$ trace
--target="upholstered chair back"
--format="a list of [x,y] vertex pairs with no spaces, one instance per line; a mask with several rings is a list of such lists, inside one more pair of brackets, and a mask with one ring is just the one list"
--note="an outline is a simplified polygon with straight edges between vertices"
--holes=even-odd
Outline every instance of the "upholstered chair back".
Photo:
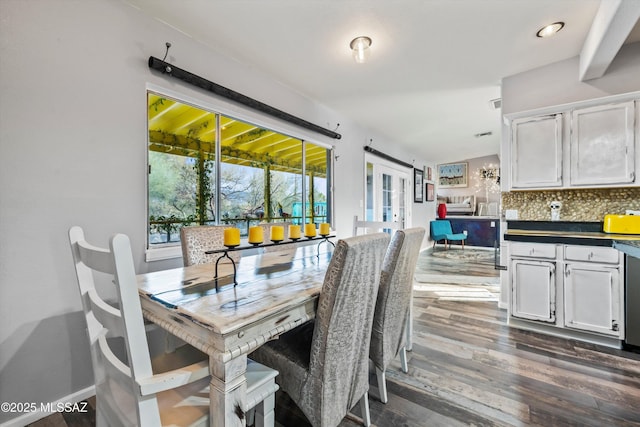
[[313,425],[337,426],[346,414],[369,389],[368,371],[368,354],[375,303],[382,263],[390,237],[385,232],[366,235],[348,238],[338,242],[326,275],[319,301],[314,328],[309,367],[309,376],[314,379],[305,384],[307,399],[319,399],[310,420]]
[[405,346],[406,336],[405,332],[407,324],[413,286],[413,280],[418,257],[425,234],[425,228],[418,227],[398,231],[393,235],[383,263],[375,311],[370,349],[370,358],[376,367],[383,370],[395,359],[401,349]]
[[[218,258],[222,257],[222,254],[206,254],[205,251],[220,249],[224,249],[224,230],[231,226],[214,226],[207,225],[203,226],[190,226],[181,228],[180,233],[184,266],[188,266],[200,264],[215,263]],[[236,263],[240,261],[241,251],[232,251],[228,254]],[[224,263],[231,262],[225,257],[219,262]]]

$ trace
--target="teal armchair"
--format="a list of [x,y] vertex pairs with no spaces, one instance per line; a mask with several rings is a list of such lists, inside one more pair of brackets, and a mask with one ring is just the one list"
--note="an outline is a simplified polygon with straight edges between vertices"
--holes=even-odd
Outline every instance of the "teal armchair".
[[430,233],[434,248],[437,242],[444,240],[445,249],[448,249],[448,245],[450,241],[460,241],[462,245],[462,249],[464,249],[464,243],[467,238],[467,235],[463,233],[453,233],[450,221],[446,220],[436,220],[430,222]]

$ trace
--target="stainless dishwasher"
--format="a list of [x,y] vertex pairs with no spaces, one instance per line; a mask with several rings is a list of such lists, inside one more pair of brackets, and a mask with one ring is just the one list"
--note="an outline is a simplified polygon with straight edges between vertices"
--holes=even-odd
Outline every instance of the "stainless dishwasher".
[[625,340],[625,345],[640,349],[640,259],[626,254],[625,283],[625,323],[626,327]]

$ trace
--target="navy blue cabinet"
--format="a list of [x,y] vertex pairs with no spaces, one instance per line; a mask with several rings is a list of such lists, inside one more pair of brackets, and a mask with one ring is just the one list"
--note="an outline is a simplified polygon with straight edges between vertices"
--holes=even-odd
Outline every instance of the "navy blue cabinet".
[[467,240],[464,245],[485,247],[489,247],[493,248],[496,243],[499,245],[500,235],[500,223],[499,218],[456,217],[447,217],[446,219],[450,221],[454,233],[462,233],[466,231],[467,235]]

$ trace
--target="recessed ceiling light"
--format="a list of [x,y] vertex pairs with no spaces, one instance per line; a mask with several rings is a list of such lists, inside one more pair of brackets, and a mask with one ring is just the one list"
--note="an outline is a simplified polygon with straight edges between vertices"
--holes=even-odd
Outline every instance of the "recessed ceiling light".
[[537,37],[542,38],[551,36],[555,34],[561,30],[564,26],[564,22],[556,22],[551,24],[550,24],[540,29],[536,34]]

